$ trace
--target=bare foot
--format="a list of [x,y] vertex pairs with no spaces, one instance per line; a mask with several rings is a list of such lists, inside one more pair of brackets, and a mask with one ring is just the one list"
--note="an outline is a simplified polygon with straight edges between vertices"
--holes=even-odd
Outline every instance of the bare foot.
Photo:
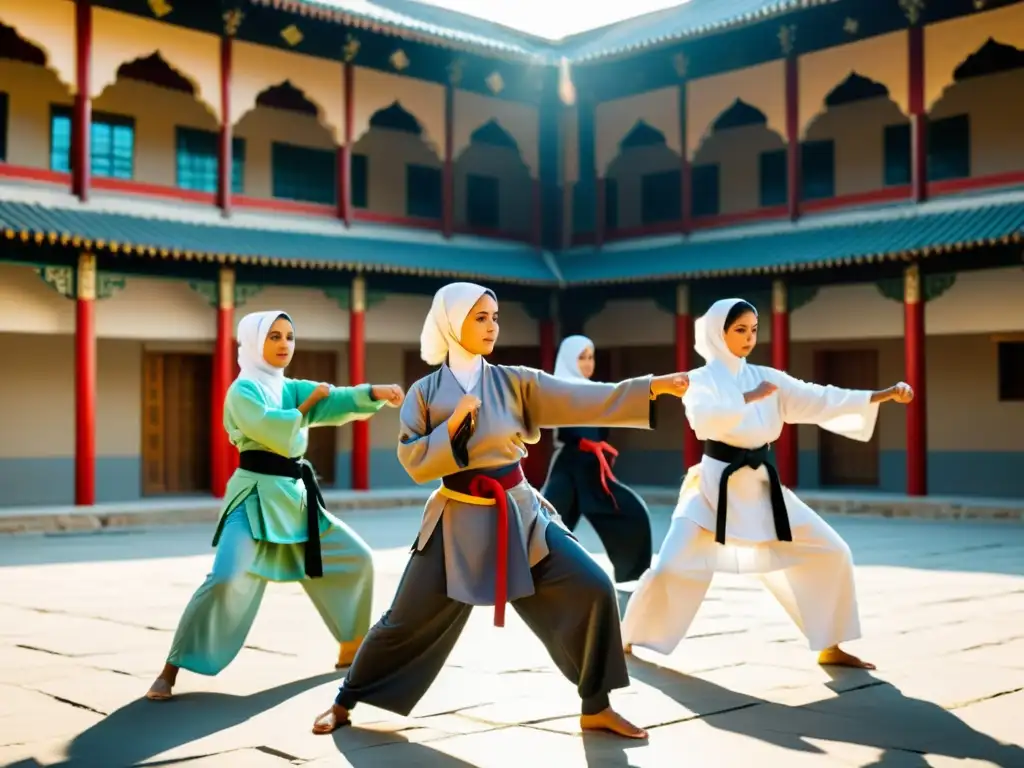
[[146,695],[146,698],[153,701],[165,701],[172,698],[172,684],[163,678],[159,676],[154,682]]
[[840,666],[874,670],[876,666],[842,650],[837,646],[823,650],[818,656],[818,664],[826,666]]
[[623,651],[625,655],[633,655],[633,647],[631,643],[626,643],[623,647]]
[[355,640],[341,643],[339,649],[339,655],[335,667],[339,669],[347,667],[351,665],[362,643],[363,638],[357,638]]
[[331,709],[318,716],[314,723],[312,730],[313,734],[322,735],[329,734],[346,725],[350,724],[348,709],[335,704]]
[[580,725],[583,731],[607,731],[627,738],[638,739],[645,739],[649,737],[647,731],[634,725],[617,713],[610,706],[601,712],[593,715],[580,715]]

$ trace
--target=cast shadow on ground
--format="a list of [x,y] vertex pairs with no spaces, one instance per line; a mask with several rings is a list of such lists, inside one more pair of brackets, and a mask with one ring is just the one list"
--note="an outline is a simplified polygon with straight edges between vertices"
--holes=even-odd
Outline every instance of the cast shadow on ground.
[[412,742],[400,731],[386,733],[349,726],[337,730],[333,735],[335,745],[340,755],[354,768],[449,768],[477,768],[474,764],[466,762],[458,758],[433,749],[429,745]]
[[1024,765],[1024,748],[1003,743],[970,727],[950,712],[931,702],[906,696],[897,688],[863,670],[827,669],[832,680],[825,686],[840,695],[802,706],[790,706],[731,691],[701,678],[688,676],[633,657],[629,664],[631,677],[659,690],[697,714],[710,726],[795,751],[822,753],[821,749],[805,739],[817,739],[872,747],[881,750],[880,759],[865,768],[889,766],[904,768],[929,768],[924,755],[938,755],[961,759],[983,760],[1007,768]]
[[[80,734],[68,746],[65,760],[47,768],[118,768],[132,766],[167,751],[233,727],[267,711],[308,690],[337,679],[337,671],[309,677],[248,695],[236,695],[202,692],[181,694],[169,702],[154,702],[141,698],[115,711],[98,723]],[[39,764],[32,758],[10,764],[4,768],[39,768]]]

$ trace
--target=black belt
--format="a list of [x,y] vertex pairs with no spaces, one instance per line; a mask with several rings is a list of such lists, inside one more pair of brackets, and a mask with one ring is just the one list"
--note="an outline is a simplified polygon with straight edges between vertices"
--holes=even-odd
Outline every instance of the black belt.
[[728,490],[728,482],[733,473],[744,467],[748,467],[755,470],[763,466],[767,469],[769,480],[771,505],[776,533],[779,541],[792,541],[792,535],[781,484],[776,468],[769,459],[770,444],[766,444],[756,449],[743,449],[713,440],[705,440],[704,445],[704,453],[711,458],[728,464],[721,476],[719,491],[715,541],[724,545],[726,537]]
[[307,493],[306,509],[307,537],[304,545],[305,573],[309,578],[319,578],[323,576],[318,513],[321,508],[326,509],[326,505],[316,478],[314,468],[307,459],[291,459],[275,453],[259,450],[248,450],[240,453],[240,468],[255,473],[303,480]]

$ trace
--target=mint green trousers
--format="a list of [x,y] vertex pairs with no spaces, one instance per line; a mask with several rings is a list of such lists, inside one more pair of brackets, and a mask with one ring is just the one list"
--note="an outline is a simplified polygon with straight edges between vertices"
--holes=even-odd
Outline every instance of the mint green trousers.
[[[259,609],[268,580],[249,572],[257,553],[257,543],[252,536],[243,503],[226,517],[217,549],[212,571],[194,594],[181,618],[167,658],[168,663],[202,675],[216,675],[232,661],[241,649]],[[373,586],[373,568],[371,550],[358,534],[343,524],[331,527],[321,538],[324,576],[317,579],[302,578],[300,582],[336,641],[346,643],[362,638],[369,629]]]

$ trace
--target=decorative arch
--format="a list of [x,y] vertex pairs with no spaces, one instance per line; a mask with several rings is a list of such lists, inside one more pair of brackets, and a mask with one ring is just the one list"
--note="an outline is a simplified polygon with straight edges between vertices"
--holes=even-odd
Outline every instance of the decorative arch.
[[641,119],[637,121],[634,126],[619,143],[620,154],[628,150],[652,146],[667,146],[665,135],[660,131]]
[[539,149],[539,119],[536,106],[496,99],[457,89],[454,95],[453,159],[459,157],[472,142],[472,137],[478,128],[492,121],[500,124],[501,129],[513,138],[518,149],[520,158],[527,168],[532,178],[537,178]]
[[[258,97],[268,90],[287,83],[302,93],[303,97],[317,107],[317,119],[331,135],[335,144],[342,143],[344,127],[344,89],[343,66],[340,62],[330,61],[271,47],[259,46],[236,39],[233,43],[232,89],[230,122],[235,124],[257,105]],[[214,72],[219,70],[215,64]]]
[[403,108],[399,102],[395,101],[389,106],[376,112],[370,117],[369,124],[370,129],[376,128],[403,132],[422,137],[423,133],[423,128],[415,116]]
[[93,5],[93,34],[90,91],[90,98],[98,98],[105,89],[117,81],[122,65],[148,59],[156,54],[170,67],[191,83],[194,97],[205,106],[217,120],[221,121],[219,90],[219,40],[216,36],[132,15],[117,12]]
[[600,176],[607,175],[609,167],[621,151],[623,138],[636,128],[638,116],[650,128],[659,132],[670,149],[681,155],[682,147],[679,100],[680,90],[676,85],[607,102],[599,103],[595,110],[595,139],[596,165]]
[[353,144],[359,141],[372,127],[372,119],[396,105],[406,114],[413,116],[419,128],[418,134],[435,155],[443,157],[445,129],[444,108],[445,99],[444,86],[356,66],[353,75],[355,97],[352,140]]
[[909,69],[906,30],[864,39],[804,55],[798,59],[800,87],[799,92],[799,133],[801,140],[806,139],[808,130],[828,108],[881,94],[881,88],[904,116],[909,115]]
[[953,82],[957,83],[974,78],[986,76],[1008,71],[1024,68],[1024,51],[1019,48],[996,41],[993,37],[989,37],[987,41],[977,50],[965,59],[953,72]]
[[42,51],[45,57],[45,68],[51,71],[70,93],[74,94],[76,90],[75,45],[75,7],[73,3],[42,3],[35,0],[5,0],[0,11],[0,22],[14,30],[18,38]]
[[727,130],[752,126],[767,126],[767,116],[760,109],[737,98],[733,103],[716,118],[712,124],[710,133],[714,134]]
[[828,137],[832,137],[832,124],[829,120],[830,111],[836,108],[863,102],[884,99],[887,106],[886,115],[886,124],[897,122],[905,122],[907,118],[900,108],[892,99],[888,88],[884,84],[853,71],[826,95],[823,102],[823,108],[806,123],[801,138],[803,140],[823,137],[814,135],[824,131]]
[[924,28],[926,57],[925,62],[925,107],[929,112],[956,80],[955,73],[974,53],[980,52],[989,40],[1024,51],[1024,15],[1017,4],[929,25]]
[[686,150],[689,158],[693,160],[723,114],[738,102],[751,106],[757,104],[756,109],[764,118],[764,123],[768,129],[781,136],[785,136],[785,69],[783,60],[779,59],[764,64],[691,81],[687,89],[687,125]]
[[268,88],[256,96],[255,107],[263,107],[300,113],[319,118],[320,110],[318,106],[307,98],[305,94],[288,80],[286,80],[279,84]]
[[515,138],[503,128],[498,121],[492,119],[474,131],[470,137],[470,144],[484,145],[515,150],[518,154],[519,148]]

